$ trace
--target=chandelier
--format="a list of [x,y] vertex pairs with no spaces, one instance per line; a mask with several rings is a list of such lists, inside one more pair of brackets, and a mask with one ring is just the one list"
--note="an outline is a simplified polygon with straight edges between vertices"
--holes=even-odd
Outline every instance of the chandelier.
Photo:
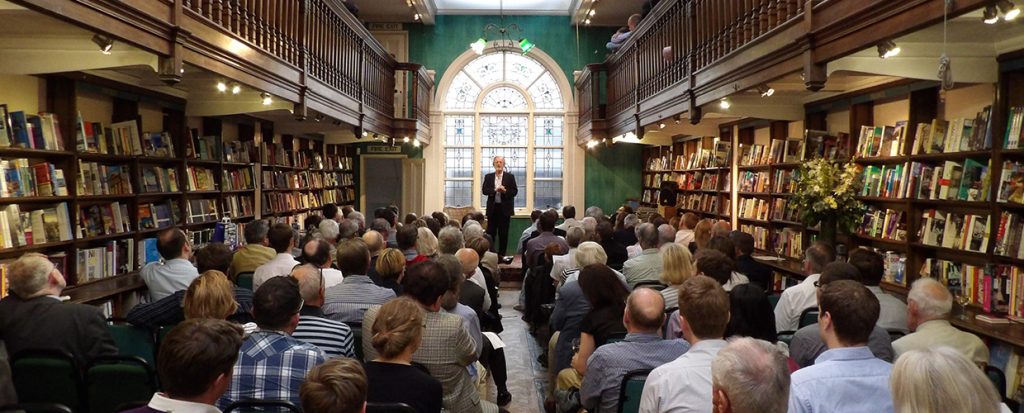
[[503,1],[499,2],[500,20],[499,24],[491,23],[484,26],[482,37],[470,44],[470,48],[478,55],[482,55],[487,45],[487,37],[489,33],[493,34],[497,41],[499,46],[512,47],[516,44],[524,55],[533,49],[536,45],[525,37],[520,37],[517,41],[513,41],[512,33],[522,33],[522,29],[517,24],[513,23],[506,25],[504,21],[503,6]]

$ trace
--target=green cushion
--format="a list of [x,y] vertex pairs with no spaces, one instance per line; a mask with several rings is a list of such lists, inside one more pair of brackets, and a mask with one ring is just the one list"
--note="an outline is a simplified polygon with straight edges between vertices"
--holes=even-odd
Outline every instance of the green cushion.
[[139,357],[146,361],[150,366],[155,366],[155,352],[153,338],[152,334],[150,330],[137,327],[125,324],[108,325],[108,330],[116,343],[119,350],[119,355],[134,356]]
[[13,380],[18,397],[19,403],[56,403],[64,405],[74,410],[78,409],[80,402],[78,372],[72,364],[64,360],[41,357],[25,357],[14,361],[11,367]]
[[101,364],[91,367],[86,373],[86,384],[90,413],[114,413],[117,407],[130,402],[144,402],[149,400],[157,389],[149,372],[145,367],[136,364],[122,363],[115,364]]

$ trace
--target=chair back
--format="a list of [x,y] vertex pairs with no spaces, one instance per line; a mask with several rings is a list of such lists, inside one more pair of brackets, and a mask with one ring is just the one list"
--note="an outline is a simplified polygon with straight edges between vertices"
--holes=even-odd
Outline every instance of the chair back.
[[669,337],[669,328],[671,324],[673,316],[679,310],[678,307],[669,307],[664,310],[664,314],[665,314],[662,328],[661,333],[663,339],[672,340],[680,337]]
[[302,411],[292,403],[288,401],[276,400],[243,400],[231,403],[224,409],[223,413],[230,413],[234,411],[241,412],[255,412],[278,411],[289,411],[293,413],[302,413]]
[[12,404],[0,406],[0,413],[73,413],[70,408],[61,404],[51,403],[22,403],[18,404]]
[[985,374],[995,387],[1002,400],[1008,399],[1005,395],[1006,391],[1006,377],[1002,370],[996,367],[987,364],[984,369]]
[[356,355],[356,359],[360,361],[365,361],[364,351],[363,344],[363,330],[361,326],[350,326],[353,337],[353,351]]
[[665,289],[668,286],[656,280],[645,280],[636,283],[634,289],[643,287],[645,288],[649,288],[660,291]]
[[901,338],[907,334],[899,330],[895,330],[889,329],[887,331],[889,335],[891,343]]
[[819,312],[817,307],[811,307],[803,310],[799,319],[799,329],[809,325],[814,324],[818,322],[818,314]]
[[777,293],[779,294],[774,294],[768,295],[768,299],[770,304],[771,304],[772,309],[774,310],[781,298],[781,293]]
[[68,352],[57,350],[24,350],[14,355],[10,361],[13,382],[20,403],[35,403],[58,404],[65,406],[74,411],[84,408],[81,372],[73,356]]
[[121,324],[109,324],[107,328],[118,348],[120,355],[138,357],[144,360],[151,366],[155,366],[155,343],[153,332],[149,329],[142,328],[123,323]]
[[89,413],[117,413],[121,407],[129,403],[147,402],[158,389],[154,370],[144,359],[133,356],[119,356],[99,356],[90,362],[85,374],[86,391],[89,409]]
[[649,369],[639,369],[627,372],[621,382],[619,392],[618,413],[638,413],[643,389],[647,376],[653,370]]
[[366,413],[417,413],[416,409],[409,405],[404,403],[394,403],[372,402],[366,402]]
[[237,287],[244,288],[249,290],[253,290],[253,278],[254,272],[245,272],[237,274]]

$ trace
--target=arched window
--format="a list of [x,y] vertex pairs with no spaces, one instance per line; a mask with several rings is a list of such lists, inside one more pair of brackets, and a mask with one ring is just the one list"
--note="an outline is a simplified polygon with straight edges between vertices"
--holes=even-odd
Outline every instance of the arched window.
[[496,52],[478,57],[460,69],[453,79],[446,95],[444,105],[445,162],[444,201],[446,206],[473,206],[481,209],[484,203],[480,189],[483,175],[492,171],[493,156],[504,155],[507,170],[516,177],[519,191],[514,207],[521,212],[535,208],[561,208],[563,200],[563,178],[565,106],[563,98],[555,80],[545,67],[531,58],[514,53]]

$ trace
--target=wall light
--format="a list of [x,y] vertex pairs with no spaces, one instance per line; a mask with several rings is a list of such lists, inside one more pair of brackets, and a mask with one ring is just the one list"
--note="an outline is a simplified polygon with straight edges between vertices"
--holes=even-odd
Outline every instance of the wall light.
[[661,129],[663,129],[667,126],[665,122],[663,121],[659,123],[659,128]]
[[404,136],[406,137],[403,137],[403,143],[408,143],[410,142],[410,138],[408,136]]
[[681,123],[681,115],[675,115],[673,119],[674,119],[674,123],[678,125],[679,124]]
[[471,49],[478,55],[482,55],[484,50],[486,46],[486,40],[481,37],[470,45]]
[[230,87],[231,93],[235,95],[239,94],[241,91],[241,85],[237,83],[232,83]]
[[215,87],[217,91],[222,93],[227,92],[228,88],[227,84],[221,81],[218,81]]
[[273,102],[272,97],[269,93],[265,92],[264,92],[259,96],[261,96],[261,100],[263,105],[268,106],[272,104]]
[[591,149],[595,147],[599,144],[599,142],[595,140],[591,140],[587,142],[586,147],[589,149]]
[[413,140],[412,145],[412,146],[417,148],[420,147],[420,142],[417,140]]
[[731,106],[731,102],[726,98],[722,98],[719,103],[720,108],[723,109],[729,109]]
[[112,39],[103,35],[95,34],[92,38],[92,42],[96,44],[100,49],[101,53],[108,55],[110,54],[114,43]]
[[896,56],[901,52],[901,48],[896,45],[892,40],[885,40],[877,46],[878,53],[880,58],[885,59]]
[[774,88],[771,87],[767,84],[762,84],[758,86],[757,87],[757,91],[760,93],[761,97],[768,97],[772,96],[775,92]]
[[989,24],[995,24],[999,19],[999,14],[997,9],[995,5],[991,5],[986,6],[983,13],[983,19],[984,23]]
[[1001,12],[1002,12],[1004,21],[1012,21],[1020,14],[1021,10],[1013,3],[1009,0],[1000,0],[996,2],[996,4]]

